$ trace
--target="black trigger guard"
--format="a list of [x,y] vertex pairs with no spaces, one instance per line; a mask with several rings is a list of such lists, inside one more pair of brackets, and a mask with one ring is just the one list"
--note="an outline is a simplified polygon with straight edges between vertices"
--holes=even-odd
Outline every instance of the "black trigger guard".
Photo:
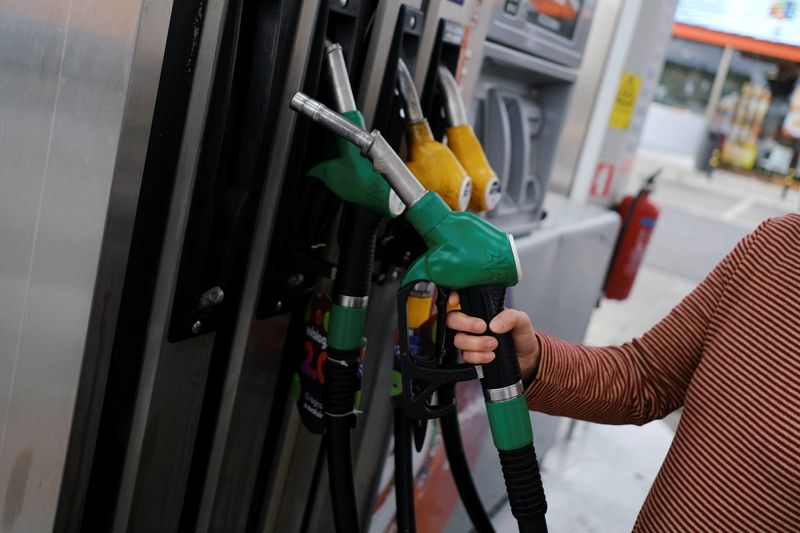
[[[432,404],[433,396],[443,387],[464,381],[469,381],[478,378],[477,370],[473,365],[465,363],[442,364],[446,354],[445,344],[447,329],[445,324],[447,301],[450,293],[448,289],[437,286],[436,307],[437,307],[436,352],[432,357],[416,359],[411,357],[408,339],[408,321],[406,306],[407,300],[416,284],[428,280],[414,280],[402,286],[398,292],[398,312],[400,355],[400,367],[402,379],[402,391],[400,395],[404,417],[411,420],[429,420],[442,417],[456,408],[454,398],[445,404]],[[424,429],[420,426],[416,431],[418,441],[424,437]]]
[[[451,365],[441,365],[438,361],[434,363],[416,361],[407,353],[401,353],[401,362],[403,387],[402,396],[404,416],[409,419],[426,420],[440,418],[455,409],[455,402],[450,402],[445,405],[431,405],[432,397],[441,387],[459,382],[474,380],[478,378],[476,369],[472,364],[462,363]],[[418,390],[414,391],[414,384]]]

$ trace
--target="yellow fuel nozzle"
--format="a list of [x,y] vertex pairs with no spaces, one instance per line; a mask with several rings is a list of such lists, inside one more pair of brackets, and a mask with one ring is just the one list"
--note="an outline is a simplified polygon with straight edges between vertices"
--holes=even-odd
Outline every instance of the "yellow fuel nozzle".
[[429,282],[421,282],[416,285],[410,294],[406,303],[408,326],[410,328],[419,328],[431,317],[434,292],[434,285]]
[[450,71],[443,67],[439,67],[438,80],[445,102],[445,108],[448,121],[448,126],[446,134],[448,146],[466,170],[472,180],[473,184],[469,208],[478,212],[491,210],[496,206],[501,197],[501,184],[495,172],[492,168],[478,139],[468,121],[461,93],[455,80]]
[[407,165],[413,173],[426,189],[437,192],[452,210],[464,211],[469,205],[472,193],[472,182],[467,173],[454,154],[444,145],[434,140],[428,122],[424,121],[419,123],[407,125],[405,131],[407,144],[409,148],[410,160]]
[[472,195],[472,181],[468,173],[450,149],[434,139],[429,125],[422,112],[419,98],[410,73],[404,62],[399,59],[398,72],[398,87],[400,92],[407,123],[405,130],[405,134],[409,155],[408,167],[425,188],[438,193],[451,209],[461,211],[467,209]]

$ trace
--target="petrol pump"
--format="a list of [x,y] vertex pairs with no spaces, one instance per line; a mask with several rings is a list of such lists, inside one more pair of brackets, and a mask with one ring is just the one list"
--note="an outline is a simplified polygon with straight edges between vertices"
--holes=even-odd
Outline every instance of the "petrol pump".
[[[3,291],[2,312],[19,316],[17,349],[0,363],[18,369],[2,387],[10,405],[0,415],[8,430],[0,452],[0,471],[13,474],[0,494],[22,496],[8,527],[24,530],[247,531],[315,532],[348,531],[436,531],[469,529],[463,501],[475,531],[493,531],[489,514],[508,499],[522,530],[543,529],[544,506],[527,412],[509,339],[502,337],[497,362],[479,369],[461,364],[444,323],[446,294],[458,289],[465,311],[489,318],[514,297],[546,307],[536,322],[565,339],[580,340],[585,294],[592,298],[593,273],[570,271],[574,264],[603,263],[604,242],[590,213],[573,224],[545,202],[556,149],[595,2],[587,0],[556,21],[535,2],[476,0],[185,0],[131,0],[130,9],[105,12],[116,32],[86,32],[85,8],[32,27],[0,13],[16,36],[0,35],[3,44],[40,34],[45,57],[70,68],[42,70],[48,83],[25,78],[41,66],[28,47],[4,47],[19,65],[0,110],[4,117],[21,115],[45,142],[29,147],[17,172],[0,179],[23,198],[18,207],[30,223],[0,228],[13,253],[9,278],[30,276],[29,287]],[[324,118],[320,124],[299,117],[287,104],[299,90],[311,98],[295,100],[296,108]],[[538,270],[520,282],[515,250]],[[553,440],[534,414],[539,451]],[[71,251],[54,262],[51,242],[68,243]],[[56,101],[50,116],[30,107]],[[54,163],[40,170],[52,143]],[[82,135],[62,131],[75,121]],[[505,472],[496,469],[498,449]]]

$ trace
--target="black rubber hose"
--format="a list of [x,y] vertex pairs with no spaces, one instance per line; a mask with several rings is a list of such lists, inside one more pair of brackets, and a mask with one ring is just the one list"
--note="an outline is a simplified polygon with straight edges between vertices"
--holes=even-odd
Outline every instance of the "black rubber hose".
[[490,519],[481,501],[472,477],[464,450],[458,421],[457,414],[454,410],[440,419],[442,433],[448,460],[453,478],[464,506],[477,533],[495,533]]
[[[351,432],[355,424],[354,405],[357,392],[359,388],[358,376],[360,349],[342,350],[328,346],[328,358],[324,364],[325,380],[323,391],[323,401],[325,412],[325,441],[335,528],[338,533],[356,533],[360,531],[354,485],[351,444]],[[364,297],[368,295],[372,272],[372,266],[377,228],[381,217],[362,207],[347,203],[344,208],[339,233],[340,255],[334,287],[334,303],[338,296]]]
[[333,292],[339,295],[358,296],[368,296],[370,287],[377,229],[381,219],[379,215],[364,207],[354,204],[346,203],[343,210],[338,239],[340,247],[340,252]]
[[394,462],[395,468],[394,472],[397,528],[398,533],[416,533],[414,500],[414,484],[412,454],[412,429],[411,424],[404,416],[402,407],[394,407]]
[[329,359],[324,363],[325,375],[325,385],[323,389],[323,402],[326,414],[324,418],[325,426],[325,444],[335,528],[340,533],[360,531],[354,485],[351,446],[351,432],[354,425],[354,416],[353,411],[356,392],[358,388],[358,361],[351,359],[347,365],[330,362],[330,358],[342,361],[353,354],[328,347]]
[[[445,449],[453,478],[465,509],[477,533],[495,533],[492,523],[477,491],[465,452],[461,435],[457,410],[453,410],[441,418],[440,422]],[[458,357],[458,351],[453,344],[454,332],[448,328],[445,340],[445,356],[442,363],[449,364],[456,364]],[[439,389],[439,399],[442,404],[453,402],[455,398],[455,384]]]
[[330,417],[326,417],[325,438],[328,471],[331,490],[331,500],[336,531],[342,533],[347,531],[356,532],[360,531],[356,504],[351,451],[351,426],[345,423],[337,422]]
[[517,520],[521,532],[526,531],[538,533],[547,533],[547,528],[545,516],[547,506],[538,465],[533,444],[513,450],[498,450],[512,513]]

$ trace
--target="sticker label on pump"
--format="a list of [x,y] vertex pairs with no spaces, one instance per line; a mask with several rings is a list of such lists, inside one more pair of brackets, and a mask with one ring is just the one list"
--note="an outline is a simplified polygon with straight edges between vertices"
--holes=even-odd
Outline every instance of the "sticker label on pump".
[[[323,293],[318,293],[310,301],[305,311],[304,318],[304,329],[299,345],[296,349],[294,382],[292,388],[296,401],[298,411],[305,427],[314,434],[322,434],[324,430],[324,407],[323,402],[324,364],[327,358],[327,339],[331,305],[331,300],[329,296]],[[361,358],[363,363],[364,346],[362,346]],[[361,378],[361,369],[359,369],[359,381]]]
[[615,129],[627,130],[630,124],[635,109],[638,96],[641,85],[641,76],[625,71],[622,75],[608,126]]

